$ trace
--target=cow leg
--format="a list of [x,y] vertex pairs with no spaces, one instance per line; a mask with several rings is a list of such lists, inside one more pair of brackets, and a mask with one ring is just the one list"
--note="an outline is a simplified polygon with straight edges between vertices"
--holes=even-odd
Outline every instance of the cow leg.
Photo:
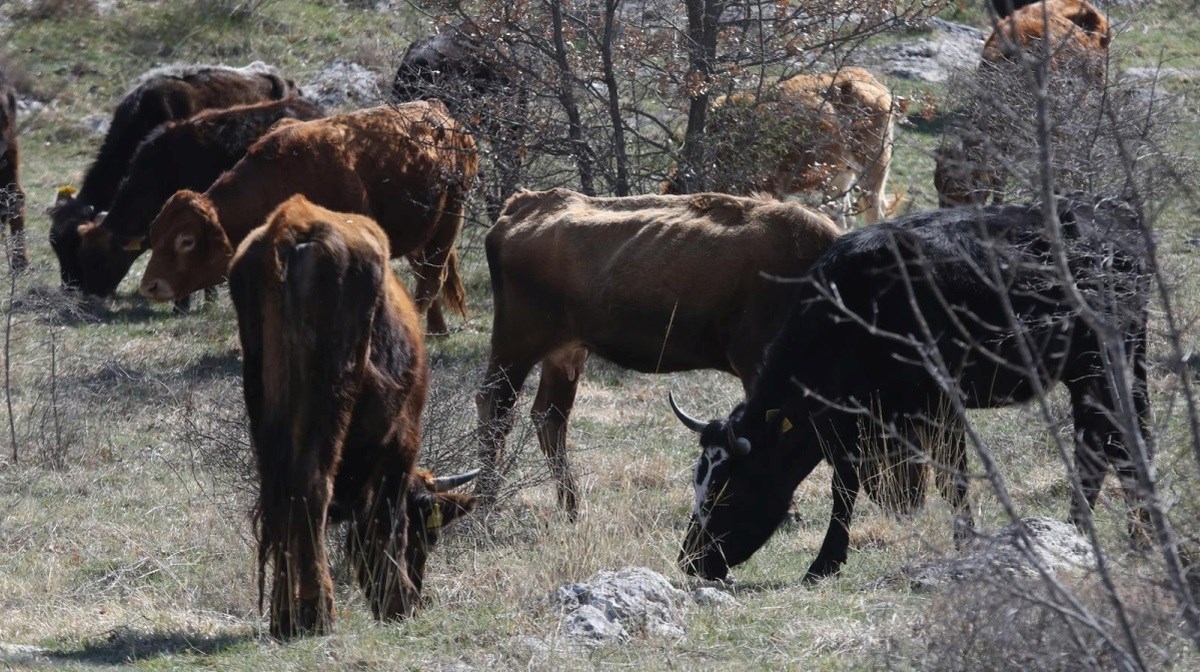
[[477,480],[477,497],[482,508],[489,509],[495,505],[500,485],[500,463],[503,457],[505,438],[512,428],[514,421],[514,408],[520,390],[533,367],[534,362],[522,359],[515,362],[497,353],[497,345],[501,340],[494,325],[492,349],[489,366],[482,385],[476,396],[478,419],[477,435],[481,465],[481,473]]
[[358,580],[377,620],[397,620],[410,616],[417,607],[418,591],[409,579],[406,567],[400,564],[405,555],[407,516],[404,479],[389,479],[385,477],[377,494],[369,505],[369,509],[359,515],[348,539],[348,553],[353,560]]
[[294,485],[293,492],[302,493],[292,498],[288,556],[291,579],[296,584],[296,608],[293,614],[295,633],[327,634],[331,630],[333,619],[333,585],[325,542],[328,510],[332,494],[332,481],[324,472],[313,473],[309,482]]
[[190,294],[173,302],[173,307],[172,312],[177,315],[182,315],[190,312],[192,301],[192,295]]
[[973,515],[968,495],[966,434],[958,420],[947,418],[944,425],[946,429],[941,442],[935,449],[940,453],[934,456],[935,472],[935,481],[954,514],[953,535],[956,546],[960,548],[969,537],[974,529]]
[[542,362],[541,378],[531,414],[538,429],[539,444],[548,461],[552,473],[557,483],[558,504],[565,510],[572,521],[577,519],[577,491],[574,477],[570,468],[566,443],[566,434],[570,414],[576,394],[578,384],[588,353],[587,349],[575,347],[565,352],[556,353]]
[[465,203],[460,199],[446,196],[438,209],[440,213],[435,232],[422,248],[411,253],[408,258],[417,278],[414,297],[418,311],[426,317],[428,334],[448,334],[448,328],[443,311],[443,302],[450,308],[465,316],[465,292],[459,272],[458,256],[455,246],[465,217]]
[[[0,158],[0,186],[0,211],[7,222],[11,237],[9,249],[10,269],[17,274],[28,267],[28,256],[25,237],[24,203],[25,195],[19,184],[16,149],[13,149]],[[0,227],[4,222],[0,221]]]
[[[1075,382],[1071,387],[1071,398],[1073,410],[1076,470],[1081,483],[1083,498],[1075,497],[1072,502],[1071,521],[1076,527],[1082,530],[1088,522],[1101,490],[1110,463],[1126,476],[1133,477],[1132,472],[1119,430],[1108,417],[1113,407],[1100,376],[1092,376]],[[1127,495],[1131,490],[1136,493],[1136,479],[1126,486]]]
[[833,506],[830,524],[817,557],[810,566],[804,578],[805,583],[811,583],[821,578],[836,574],[847,559],[849,544],[849,531],[855,502],[859,488],[857,465],[846,455],[833,459],[834,473],[832,481]]

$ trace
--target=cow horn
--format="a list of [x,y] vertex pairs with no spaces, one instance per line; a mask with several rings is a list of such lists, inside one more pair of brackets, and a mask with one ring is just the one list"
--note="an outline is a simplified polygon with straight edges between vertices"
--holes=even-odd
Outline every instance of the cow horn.
[[748,439],[736,436],[730,423],[726,425],[728,443],[731,450],[739,457],[743,457],[749,454],[751,450],[751,444]]
[[669,403],[674,413],[684,426],[694,432],[700,433],[707,424],[690,416],[680,409],[673,398],[673,393],[669,392],[668,397]]
[[444,492],[463,485],[475,479],[480,473],[479,468],[471,471],[451,476],[439,477],[435,478],[433,482],[433,488],[434,492]]

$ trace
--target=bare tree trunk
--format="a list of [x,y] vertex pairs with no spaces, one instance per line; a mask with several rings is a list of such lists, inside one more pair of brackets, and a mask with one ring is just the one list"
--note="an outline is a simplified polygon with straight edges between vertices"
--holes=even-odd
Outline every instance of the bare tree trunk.
[[726,6],[727,0],[686,0],[688,24],[688,42],[689,70],[686,82],[690,100],[682,157],[679,170],[675,177],[676,187],[680,193],[688,193],[704,184],[703,155],[705,140],[705,128],[709,103],[709,95],[717,44],[718,21]]
[[616,175],[614,190],[616,196],[629,196],[628,160],[626,152],[624,132],[624,122],[622,118],[612,52],[615,29],[615,16],[622,0],[606,0],[605,19],[602,47],[602,55],[604,79],[608,95],[608,105],[613,137],[613,147]]
[[580,179],[580,190],[585,194],[591,196],[595,195],[593,165],[589,147],[583,131],[581,116],[575,94],[571,67],[568,58],[563,27],[563,16],[561,0],[549,0],[548,4],[551,14],[555,59],[559,75],[557,96],[567,116],[568,126],[568,133]]

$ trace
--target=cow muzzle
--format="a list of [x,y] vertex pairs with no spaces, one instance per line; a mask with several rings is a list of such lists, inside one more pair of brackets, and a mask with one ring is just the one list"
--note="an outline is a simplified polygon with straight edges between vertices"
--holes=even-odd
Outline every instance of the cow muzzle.
[[149,300],[157,302],[163,302],[172,300],[176,297],[172,288],[165,280],[154,278],[144,278],[140,286],[140,293]]

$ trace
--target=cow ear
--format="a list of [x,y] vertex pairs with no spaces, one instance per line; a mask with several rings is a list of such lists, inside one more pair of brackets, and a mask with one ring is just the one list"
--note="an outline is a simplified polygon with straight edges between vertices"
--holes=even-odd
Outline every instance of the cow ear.
[[427,529],[447,526],[457,519],[469,514],[475,510],[477,503],[476,496],[454,493],[438,493],[433,496],[432,510],[426,517],[425,525]]
[[122,250],[129,252],[142,252],[145,248],[145,242],[146,236],[136,236],[127,240],[122,246]]
[[66,186],[62,186],[57,190],[54,203],[51,207],[51,210],[59,208],[67,204],[75,198],[76,190],[74,187],[68,185]]

